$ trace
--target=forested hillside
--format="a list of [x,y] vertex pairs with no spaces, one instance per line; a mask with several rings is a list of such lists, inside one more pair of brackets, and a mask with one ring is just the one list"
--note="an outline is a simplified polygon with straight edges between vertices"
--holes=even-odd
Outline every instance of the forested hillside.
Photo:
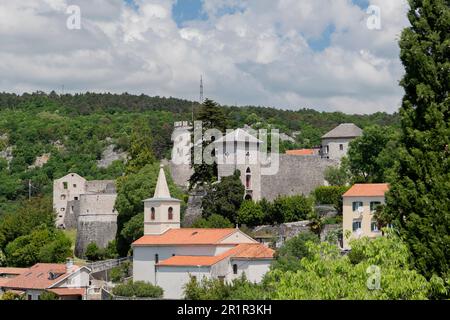
[[[128,151],[130,147],[130,136],[133,126],[149,126],[152,135],[153,151],[158,158],[170,157],[171,137],[174,121],[191,119],[191,111],[194,106],[194,114],[199,110],[200,104],[180,99],[130,95],[102,94],[87,93],[74,95],[36,92],[38,93],[20,95],[5,93],[0,94],[0,213],[10,208],[18,200],[29,197],[29,181],[31,181],[31,195],[36,196],[51,193],[52,181],[70,172],[75,172],[89,179],[115,179],[123,174],[123,165],[119,160],[106,168],[99,168],[97,163],[106,147],[113,145],[118,152]],[[397,115],[378,113],[371,115],[348,115],[341,113],[328,113],[305,109],[297,111],[288,111],[250,106],[246,107],[222,107],[227,116],[229,129],[247,124],[254,125],[273,126],[288,134],[300,132],[295,142],[284,147],[309,147],[320,143],[320,136],[342,122],[353,122],[363,128],[370,124],[397,125],[398,119]],[[48,162],[41,166],[34,166],[37,158],[45,154],[50,155]]]

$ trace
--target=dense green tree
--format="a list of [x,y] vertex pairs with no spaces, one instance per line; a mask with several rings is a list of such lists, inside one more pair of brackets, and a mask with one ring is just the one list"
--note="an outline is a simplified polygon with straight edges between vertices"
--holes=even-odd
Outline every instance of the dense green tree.
[[279,197],[274,200],[271,210],[270,214],[272,223],[284,223],[295,222],[303,220],[306,220],[313,210],[313,202],[311,198],[306,197],[302,195],[298,195],[296,196],[284,197]]
[[218,214],[228,219],[233,223],[237,223],[237,213],[244,199],[245,188],[241,182],[239,169],[231,176],[222,178],[220,182],[213,185],[208,189],[207,194],[202,201],[203,216],[208,217],[214,214]]
[[304,258],[298,261],[299,267],[296,272],[284,272],[280,270],[275,270],[269,273],[266,280],[266,284],[271,290],[273,299],[320,300],[338,300],[343,299],[368,300],[395,300],[428,299],[433,289],[433,285],[438,285],[440,291],[444,289],[440,281],[427,282],[425,278],[412,268],[409,262],[410,254],[406,245],[392,234],[387,237],[380,237],[374,240],[363,238],[352,243],[352,254],[357,255],[359,259],[352,261],[349,256],[342,256],[338,248],[325,242],[317,245],[307,243],[310,253]]
[[121,232],[121,236],[125,239],[127,243],[131,243],[135,241],[144,235],[144,214],[143,212],[138,214],[133,217],[127,222],[125,223],[123,228]]
[[262,207],[260,203],[249,200],[243,202],[238,212],[238,216],[237,221],[240,224],[247,225],[248,227],[252,227],[257,226],[263,224],[264,218],[265,218],[265,214]]
[[350,169],[349,162],[347,157],[345,157],[341,159],[341,163],[338,167],[332,166],[329,167],[325,170],[324,175],[326,181],[332,186],[344,186],[350,183],[351,183],[351,174]]
[[214,214],[206,218],[200,218],[195,221],[192,226],[194,228],[200,228],[204,229],[213,228],[233,228],[234,226],[232,222],[228,219],[222,216],[217,214]]
[[272,265],[272,269],[275,270],[275,269],[285,271],[297,271],[300,267],[299,262],[302,258],[307,257],[310,253],[309,248],[307,245],[308,242],[319,243],[319,237],[315,234],[311,232],[304,232],[291,239],[287,240],[280,249],[277,250],[275,257],[276,259]]
[[152,134],[148,123],[142,121],[136,125],[132,132],[129,153],[128,157],[129,157],[126,167],[125,174],[134,174],[138,173],[141,169],[148,165],[155,163],[156,159],[153,153],[153,149]]
[[28,235],[18,237],[7,245],[5,251],[7,265],[19,267],[29,267],[39,262],[54,263],[63,263],[67,258],[72,256],[71,246],[71,242],[61,231],[55,230],[48,230],[45,226],[41,226],[33,231]]
[[346,186],[322,186],[317,188],[313,192],[314,197],[317,205],[332,205],[338,213],[342,213],[343,207],[343,200],[342,196],[348,191],[350,187]]
[[[394,149],[387,149],[388,142],[394,139],[396,133],[390,128],[377,126],[375,125],[364,129],[362,136],[355,139],[350,143],[348,154],[349,165],[353,178],[354,182],[375,183],[381,183],[386,182],[385,172],[389,169],[389,165],[394,166],[397,155]],[[381,154],[383,156],[382,160],[379,158]]]
[[104,257],[101,248],[99,248],[95,242],[90,242],[86,248],[85,255],[85,257],[90,261],[98,261],[103,259]]
[[450,2],[445,0],[425,1],[411,0],[408,15],[411,26],[403,31],[400,42],[401,53],[400,57],[407,72],[401,82],[405,93],[400,111],[402,131],[400,149],[398,153],[399,164],[397,173],[387,197],[387,207],[402,237],[412,252],[416,268],[429,279],[433,274],[450,277],[450,150],[450,98],[448,94],[450,87]]
[[25,200],[21,202],[18,208],[14,213],[10,213],[0,216],[0,248],[4,248],[8,243],[21,236],[30,234],[36,227],[43,225],[49,229],[53,229],[55,225],[55,213],[53,212],[52,201],[50,197],[44,197],[42,198],[33,198],[30,200]]
[[[214,129],[218,130],[222,133],[225,133],[227,128],[227,122],[225,114],[222,108],[215,102],[209,99],[206,99],[201,108],[196,118],[196,121],[202,121],[202,139],[198,141],[194,141],[194,145],[191,151],[192,156],[191,159],[194,172],[190,178],[190,189],[194,188],[198,186],[205,186],[217,181],[217,161],[211,164],[204,161],[203,154],[208,145],[214,141],[216,137],[212,137],[209,142],[205,137],[205,133],[207,130]],[[195,153],[197,143],[202,143],[202,163],[198,163],[198,158]],[[215,159],[215,155],[212,150],[211,156]],[[198,137],[194,137],[195,140]]]

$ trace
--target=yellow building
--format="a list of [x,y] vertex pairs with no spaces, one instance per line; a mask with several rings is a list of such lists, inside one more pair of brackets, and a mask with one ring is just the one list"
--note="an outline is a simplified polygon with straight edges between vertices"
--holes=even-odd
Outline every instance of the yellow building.
[[[378,228],[377,222],[374,219],[374,214],[378,205],[385,204],[385,194],[389,188],[389,184],[356,184],[343,195],[343,249],[347,250],[350,249],[349,242],[352,239],[357,239],[363,237],[375,238],[376,237],[381,236],[381,232]],[[349,230],[351,235],[348,239],[346,236]]]

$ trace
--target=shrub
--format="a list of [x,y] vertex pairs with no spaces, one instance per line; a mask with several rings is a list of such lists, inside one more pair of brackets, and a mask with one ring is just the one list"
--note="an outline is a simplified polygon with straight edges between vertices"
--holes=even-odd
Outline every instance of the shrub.
[[8,291],[9,292],[5,292],[0,298],[1,298],[0,300],[24,300],[24,296],[19,294]]
[[39,296],[39,300],[59,300],[59,299],[58,295],[52,292],[45,291]]
[[104,255],[104,254],[103,250],[99,248],[95,242],[91,242],[87,247],[86,250],[85,255],[88,260],[93,261],[98,261],[103,259]]
[[338,212],[342,213],[342,208],[343,202],[342,197],[345,192],[349,190],[350,187],[346,186],[322,186],[315,189],[313,193],[315,198],[316,205],[322,204],[323,205],[327,204],[328,205],[332,205]]
[[161,298],[163,295],[163,289],[157,286],[152,285],[152,284],[140,281],[135,282],[131,281],[126,282],[128,283],[118,285],[113,288],[113,294],[119,296],[125,297],[156,298]]
[[130,273],[130,269],[131,263],[128,261],[119,266],[112,268],[110,272],[110,277],[113,283],[117,283],[128,277]]

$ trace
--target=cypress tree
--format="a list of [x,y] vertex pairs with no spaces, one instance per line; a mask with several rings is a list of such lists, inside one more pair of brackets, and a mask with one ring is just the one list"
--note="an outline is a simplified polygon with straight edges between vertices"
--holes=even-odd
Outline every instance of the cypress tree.
[[416,268],[429,279],[434,273],[445,278],[450,276],[449,267],[450,261],[450,169],[449,144],[450,140],[449,113],[450,99],[448,95],[450,83],[450,0],[409,0],[410,8],[408,15],[411,26],[403,31],[400,42],[401,52],[400,56],[407,73],[401,81],[405,94],[400,112],[401,116],[402,131],[398,171],[387,197],[387,207],[396,227],[411,250]]

